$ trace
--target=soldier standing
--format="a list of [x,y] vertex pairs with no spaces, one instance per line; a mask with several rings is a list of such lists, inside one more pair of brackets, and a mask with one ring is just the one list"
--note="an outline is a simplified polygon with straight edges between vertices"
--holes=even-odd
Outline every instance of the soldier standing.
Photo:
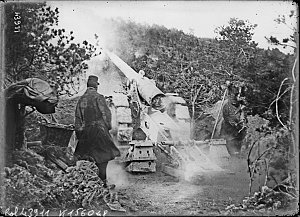
[[77,104],[75,114],[75,132],[78,139],[78,143],[75,152],[76,155],[82,156],[86,156],[92,159],[96,164],[99,170],[99,177],[103,181],[105,189],[107,187],[107,173],[106,173],[108,162],[118,156],[120,156],[120,151],[113,142],[112,138],[109,131],[112,128],[111,123],[111,113],[106,103],[104,96],[98,93],[97,90],[99,84],[97,76],[89,76],[87,84],[87,88],[86,92],[82,95]]
[[222,123],[221,130],[221,136],[225,138],[226,142],[226,146],[228,151],[231,156],[239,155],[241,150],[242,145],[242,141],[246,135],[246,125],[247,121],[244,110],[245,106],[239,99],[241,92],[240,88],[234,87],[231,83],[228,87],[228,100],[223,107],[223,117],[224,119]]

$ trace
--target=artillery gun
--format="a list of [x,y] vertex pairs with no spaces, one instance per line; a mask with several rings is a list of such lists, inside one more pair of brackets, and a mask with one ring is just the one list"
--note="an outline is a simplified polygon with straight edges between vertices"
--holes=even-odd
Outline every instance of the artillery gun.
[[154,153],[154,146],[158,147],[167,157],[168,161],[162,166],[162,170],[170,175],[177,176],[186,176],[190,174],[191,169],[196,172],[215,171],[223,170],[218,166],[212,162],[205,152],[212,144],[217,145],[226,145],[225,140],[219,139],[214,139],[203,141],[198,141],[190,140],[190,122],[191,120],[186,102],[183,98],[173,93],[164,93],[157,88],[154,81],[144,76],[144,71],[136,72],[121,59],[117,56],[109,51],[105,51],[110,60],[117,66],[127,79],[126,86],[127,91],[126,95],[120,94],[111,98],[110,108],[112,112],[113,120],[113,129],[112,133],[115,140],[119,145],[120,149],[126,149],[123,158],[127,165],[126,169],[131,172],[156,172],[156,157]]

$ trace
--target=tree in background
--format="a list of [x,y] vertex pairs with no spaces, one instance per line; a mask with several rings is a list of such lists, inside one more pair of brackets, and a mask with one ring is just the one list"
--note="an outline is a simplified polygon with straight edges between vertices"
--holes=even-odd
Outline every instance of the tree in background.
[[[279,111],[275,112],[278,120],[282,126],[289,129],[294,128],[295,121],[294,121],[297,117],[295,112],[298,107],[298,100],[296,96],[297,95],[295,87],[299,78],[296,72],[296,68],[298,60],[297,51],[297,43],[299,39],[298,32],[296,26],[297,14],[293,9],[288,16],[284,15],[279,15],[275,21],[279,25],[283,25],[288,27],[292,31],[292,35],[286,37],[280,42],[278,38],[273,36],[266,38],[269,42],[274,45],[281,46],[285,48],[289,47],[294,49],[294,55],[290,55],[288,60],[291,64],[287,68],[287,72],[284,77],[281,78],[281,84],[277,96],[275,105],[276,109],[278,106],[278,102],[284,101],[287,106],[286,106],[285,110],[288,111],[288,114],[284,114],[283,122],[278,114],[285,112]],[[290,93],[289,95],[286,93]]]
[[208,40],[202,40],[192,35],[187,35],[180,31],[174,29],[170,30],[159,26],[154,26],[146,31],[145,36],[150,45],[145,53],[134,59],[132,63],[133,67],[137,69],[141,67],[146,71],[148,77],[155,79],[159,88],[165,92],[171,92],[176,93],[185,99],[189,108],[191,116],[191,123],[192,133],[191,138],[195,138],[193,133],[195,122],[200,116],[202,109],[216,100],[216,96],[220,95],[220,85],[217,78],[218,74],[212,73],[212,64],[208,60],[213,60],[212,53],[205,53],[212,48],[213,44]]
[[298,34],[296,26],[297,14],[298,13],[294,10],[291,10],[289,15],[280,15],[274,20],[277,24],[286,26],[289,29],[293,32],[293,34],[286,37],[281,40],[276,37],[272,36],[268,37],[264,37],[268,40],[268,42],[274,45],[278,45],[283,47],[284,48],[290,47],[291,48],[294,50],[294,54],[296,54],[297,44],[298,38]]
[[[227,26],[223,26],[216,29],[218,45],[218,49],[216,49],[216,56],[217,60],[214,67],[219,69],[219,72],[224,74],[224,78],[245,84],[247,84],[247,89],[246,96],[248,103],[249,113],[253,115],[258,114],[270,120],[273,125],[278,123],[274,116],[266,115],[271,111],[275,114],[278,109],[282,115],[282,119],[287,120],[288,116],[287,111],[289,107],[289,104],[286,97],[284,97],[278,102],[276,107],[274,103],[277,97],[277,91],[282,81],[289,74],[289,69],[291,64],[290,59],[290,55],[285,55],[277,49],[270,50],[266,50],[258,48],[256,43],[252,39],[254,30],[257,25],[252,25],[247,21],[239,20],[235,18],[231,18]],[[285,88],[288,84],[284,83]],[[289,42],[286,38],[285,42]]]
[[[263,117],[269,120],[271,125],[275,127],[278,123],[278,121],[275,115],[277,110],[283,115],[280,117],[287,121],[288,116],[289,104],[286,95],[283,95],[279,101],[275,100],[277,99],[278,88],[280,87],[282,81],[285,77],[289,76],[290,72],[289,73],[291,62],[291,55],[286,55],[281,52],[277,49],[268,50],[258,49],[254,59],[250,67],[248,67],[248,77],[250,81],[251,85],[250,87],[251,91],[249,91],[247,97],[249,100],[251,111],[253,115],[258,114]],[[283,84],[283,88],[287,87],[287,83]]]
[[[256,26],[248,21],[232,18],[227,25],[216,28],[217,35],[216,39],[202,39],[190,34],[186,34],[181,31],[174,29],[168,29],[162,26],[154,25],[150,26],[137,24],[133,22],[127,22],[119,20],[110,20],[107,24],[111,30],[110,41],[106,42],[111,50],[118,55],[136,71],[144,70],[147,77],[155,80],[158,87],[164,92],[173,92],[177,93],[185,99],[189,107],[191,116],[197,119],[200,117],[204,108],[211,106],[216,102],[221,99],[224,91],[221,87],[229,80],[241,85],[247,84],[246,96],[248,103],[249,114],[253,115],[257,114],[266,118],[274,125],[278,124],[276,116],[268,115],[270,111],[276,112],[276,108],[275,103],[272,103],[276,98],[278,90],[282,80],[290,73],[289,70],[291,64],[290,60],[291,56],[284,54],[277,49],[270,50],[266,50],[258,48],[252,37]],[[287,113],[282,112],[288,108],[288,101],[282,97],[277,104],[284,120],[288,117]]]
[[[65,29],[60,29],[57,27],[58,23],[59,12],[58,8],[53,9],[45,3],[24,3],[19,2],[13,3],[11,2],[4,5],[5,24],[6,23],[4,34],[5,36],[5,74],[3,88],[7,88],[12,84],[25,79],[34,77],[47,81],[57,94],[57,96],[67,95],[71,95],[77,92],[79,88],[79,76],[83,74],[87,68],[86,61],[96,54],[95,52],[96,48],[85,40],[82,44],[74,43],[73,31],[66,33]],[[33,111],[28,112],[25,105],[20,105],[19,102],[15,102],[5,111],[8,112],[13,109],[12,116],[5,121],[11,123],[11,129],[16,129],[16,134],[11,130],[12,135],[17,140],[12,142],[12,146],[19,148],[25,144],[25,117]]]
[[[227,25],[218,27],[215,31],[217,35],[216,38],[216,47],[214,50],[214,57],[216,61],[213,62],[213,66],[214,70],[221,74],[219,82],[225,84],[226,81],[229,81],[233,84],[238,88],[244,86],[248,90],[241,94],[252,95],[253,93],[251,91],[254,84],[251,81],[251,74],[248,69],[253,65],[253,61],[255,57],[257,50],[257,43],[254,42],[252,38],[257,24],[252,24],[248,21],[240,20],[236,18],[231,18]],[[248,110],[251,110],[251,102],[248,101]]]
[[[272,36],[268,37],[269,42],[278,46],[282,46],[284,48],[290,47],[294,49],[294,54],[289,56],[289,62],[291,63],[289,67],[287,67],[287,72],[284,77],[281,78],[281,82],[279,87],[277,93],[276,97],[272,103],[275,108],[274,116],[276,116],[278,122],[279,122],[283,132],[289,143],[281,145],[287,146],[287,151],[289,154],[287,159],[288,161],[287,163],[289,167],[289,178],[292,179],[290,174],[294,174],[298,171],[297,167],[299,160],[299,148],[296,139],[299,135],[296,128],[299,122],[299,102],[298,98],[297,85],[299,85],[299,73],[296,73],[296,69],[299,59],[297,51],[297,44],[299,40],[298,32],[296,26],[297,14],[293,9],[288,16],[284,15],[280,15],[275,21],[280,25],[284,25],[292,30],[292,34],[284,38],[281,43],[276,37]],[[285,110],[279,110],[279,102],[286,104]],[[299,179],[296,182],[296,188],[299,192]]]
[[216,39],[218,43],[218,48],[215,50],[216,54],[217,61],[214,66],[229,79],[241,80],[242,81],[246,79],[247,69],[251,63],[251,61],[253,58],[258,44],[254,42],[252,38],[256,24],[252,24],[248,21],[240,20],[236,18],[231,18],[228,25],[219,27],[214,31],[218,34],[217,35]]
[[65,29],[61,29],[57,28],[58,22],[59,12],[58,8],[53,9],[45,3],[7,3],[5,6],[5,19],[7,25],[5,31],[5,71],[5,88],[12,83],[31,77],[38,77],[48,82],[57,91],[58,95],[71,94],[76,92],[76,85],[79,80],[78,75],[83,74],[88,65],[84,62],[90,59],[95,53],[96,48],[85,40],[82,44],[74,43],[73,31],[66,33]]

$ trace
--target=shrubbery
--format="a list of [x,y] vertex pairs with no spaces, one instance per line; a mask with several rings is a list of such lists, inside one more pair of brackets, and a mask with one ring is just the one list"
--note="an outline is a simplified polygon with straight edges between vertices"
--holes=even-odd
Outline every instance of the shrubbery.
[[65,172],[58,170],[55,166],[50,168],[50,163],[41,156],[29,149],[22,151],[17,151],[14,153],[15,163],[12,167],[5,167],[4,182],[6,190],[5,202],[8,207],[12,207],[39,209],[47,209],[58,208],[62,209],[69,208],[76,208],[80,207],[87,208],[91,208],[105,203],[118,205],[118,197],[117,192],[112,193],[107,189],[103,188],[101,179],[97,176],[98,169],[95,163],[82,160],[76,162],[76,165],[68,167]]

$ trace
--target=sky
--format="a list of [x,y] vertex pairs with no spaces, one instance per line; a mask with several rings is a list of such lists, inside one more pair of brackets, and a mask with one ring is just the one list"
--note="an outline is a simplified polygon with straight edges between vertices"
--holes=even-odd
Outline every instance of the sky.
[[[258,43],[258,46],[266,49],[273,46],[267,43],[265,36],[277,36],[280,40],[293,33],[286,25],[278,25],[274,20],[280,15],[289,15],[291,10],[296,10],[296,4],[291,1],[55,1],[46,3],[54,7],[58,7],[60,12],[59,25],[69,31],[73,30],[75,38],[79,41],[87,40],[92,43],[95,33],[101,37],[105,37],[105,31],[100,27],[105,18],[120,18],[142,24],[156,24],[164,26],[168,28],[175,28],[202,38],[212,38],[216,37],[215,28],[225,25],[226,26],[231,18],[237,18],[247,20],[252,24],[257,24],[254,34],[253,40]],[[296,26],[296,19],[293,19],[290,27]],[[292,50],[281,50],[286,53]]]

